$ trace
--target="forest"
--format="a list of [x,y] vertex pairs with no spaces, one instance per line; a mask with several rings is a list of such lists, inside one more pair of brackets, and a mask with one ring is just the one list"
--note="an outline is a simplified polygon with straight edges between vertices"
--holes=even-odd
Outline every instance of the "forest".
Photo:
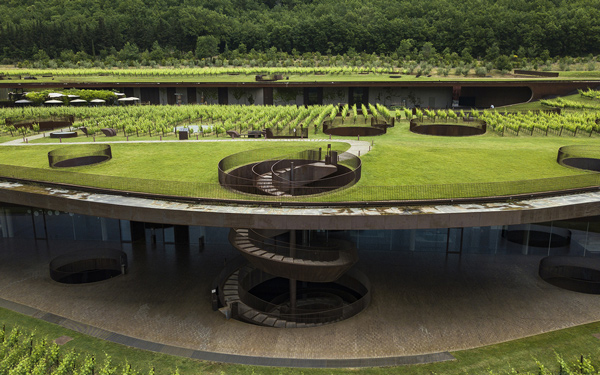
[[476,58],[494,61],[500,56],[546,59],[559,56],[581,57],[600,54],[600,0],[313,0],[45,0],[7,0],[0,3],[0,64],[12,64],[23,60],[42,61],[52,59],[91,60],[113,58],[121,60],[141,60],[145,51],[148,59],[159,61],[169,56],[199,59],[235,52],[244,55],[248,53],[286,53],[293,58],[306,53],[337,55],[360,53],[394,55],[397,59],[420,57],[426,60],[434,53],[455,54],[463,59]]

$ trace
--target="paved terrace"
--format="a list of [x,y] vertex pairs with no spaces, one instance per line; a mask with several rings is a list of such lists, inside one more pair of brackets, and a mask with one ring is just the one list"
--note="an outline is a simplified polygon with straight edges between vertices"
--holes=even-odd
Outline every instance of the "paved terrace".
[[84,285],[67,285],[53,282],[48,275],[48,262],[57,255],[95,247],[122,248],[118,243],[55,241],[0,240],[0,305],[98,337],[151,350],[201,359],[251,364],[308,367],[352,367],[413,363],[453,359],[447,351],[478,347],[600,320],[600,297],[562,290],[544,282],[536,275],[540,256],[506,255],[454,255],[385,251],[375,248],[361,247],[357,267],[365,273],[372,283],[373,297],[370,307],[351,319],[321,327],[298,329],[278,329],[256,326],[225,318],[222,314],[211,310],[210,295],[211,283],[223,265],[237,253],[227,244],[210,244],[205,248],[168,245],[123,245],[130,262],[129,274],[101,282]]

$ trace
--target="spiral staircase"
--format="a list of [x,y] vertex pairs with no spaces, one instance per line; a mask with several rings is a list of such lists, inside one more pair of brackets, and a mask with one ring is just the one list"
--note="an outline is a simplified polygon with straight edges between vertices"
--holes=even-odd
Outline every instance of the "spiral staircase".
[[290,328],[313,327],[336,322],[351,317],[366,307],[370,300],[370,286],[366,277],[355,270],[350,270],[358,259],[356,250],[351,242],[338,240],[332,241],[306,240],[305,236],[298,241],[295,231],[286,231],[243,229],[234,228],[230,231],[229,240],[247,261],[225,273],[218,282],[219,297],[220,303],[227,315],[242,321],[258,325],[281,328]]
[[356,250],[350,242],[342,241],[329,241],[326,246],[304,246],[267,236],[257,230],[243,229],[231,229],[229,239],[233,246],[252,264],[257,268],[273,275],[302,281],[323,282],[328,282],[336,280],[351,267],[358,259]]

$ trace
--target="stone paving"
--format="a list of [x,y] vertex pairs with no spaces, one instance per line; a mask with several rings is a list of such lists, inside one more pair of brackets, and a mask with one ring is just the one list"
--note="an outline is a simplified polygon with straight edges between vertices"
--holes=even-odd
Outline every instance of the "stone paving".
[[361,247],[357,267],[370,278],[373,294],[372,303],[366,310],[348,320],[320,327],[300,329],[278,329],[254,326],[225,318],[221,313],[212,311],[210,301],[211,284],[227,260],[237,254],[223,239],[220,244],[208,243],[203,251],[196,247],[165,245],[122,245],[130,260],[130,273],[107,281],[84,285],[64,285],[52,281],[48,274],[48,261],[60,254],[95,247],[122,248],[119,243],[11,240],[3,239],[0,243],[0,298],[28,306],[100,329],[157,343],[195,350],[251,356],[311,359],[342,359],[417,355],[477,347],[600,320],[600,297],[562,290],[546,283],[536,275],[540,256],[464,254],[460,256],[430,253],[387,251]]

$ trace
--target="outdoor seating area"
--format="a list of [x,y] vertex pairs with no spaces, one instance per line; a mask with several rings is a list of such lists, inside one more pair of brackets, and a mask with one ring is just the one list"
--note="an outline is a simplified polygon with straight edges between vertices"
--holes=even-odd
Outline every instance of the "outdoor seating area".
[[308,138],[308,128],[303,128],[299,133],[299,134],[294,133],[294,135],[287,136],[275,135],[271,129],[272,128],[266,128],[265,131],[265,138],[270,139],[297,139]]
[[226,133],[229,136],[233,139],[236,138],[244,137],[251,138],[261,138],[263,134],[263,132],[256,130],[252,130],[247,133],[243,134],[240,133],[234,130],[227,130]]
[[70,128],[75,121],[75,117],[71,115],[67,116],[62,116],[47,118],[33,118],[24,120],[5,118],[5,124],[14,126],[16,128],[26,127],[31,129],[34,124],[38,125],[40,130],[51,130],[68,127]]
[[61,131],[59,132],[54,132],[50,133],[50,138],[57,138],[61,139],[66,138],[73,138],[77,137],[77,132],[69,131]]
[[112,137],[117,135],[117,133],[116,129],[110,128],[103,128],[101,130],[104,135],[108,137]]
[[283,80],[284,78],[285,77],[281,74],[259,74],[261,75],[256,75],[255,78],[256,81],[274,81]]
[[[117,135],[117,130],[112,128],[104,128],[100,130],[104,135],[108,137],[112,137]],[[79,127],[78,129],[83,132],[84,135],[88,136],[93,135],[92,133],[91,135],[87,127]]]

